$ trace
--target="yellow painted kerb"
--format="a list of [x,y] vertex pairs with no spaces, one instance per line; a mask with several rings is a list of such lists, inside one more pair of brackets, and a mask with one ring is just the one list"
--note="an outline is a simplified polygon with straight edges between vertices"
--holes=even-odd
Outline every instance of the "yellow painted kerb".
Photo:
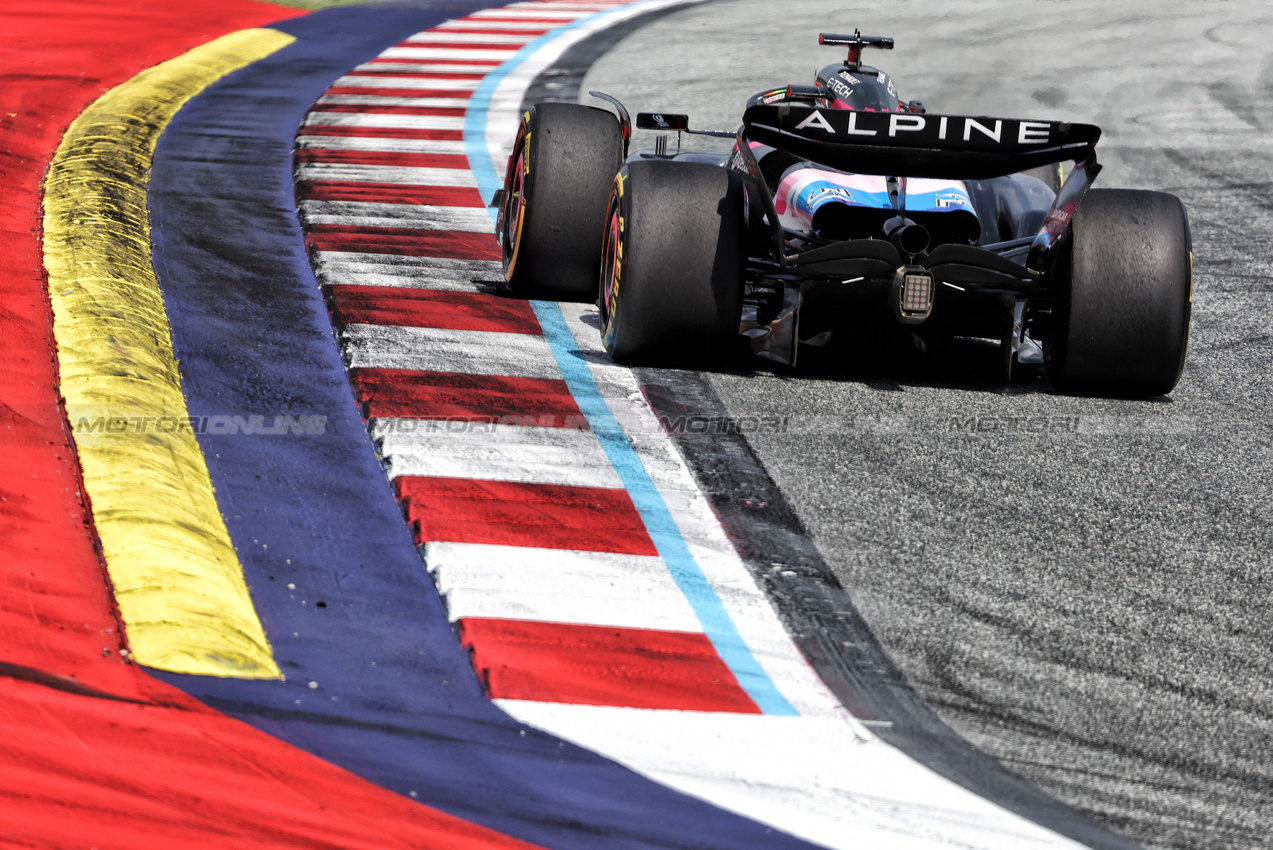
[[251,29],[225,36],[144,72],[100,97],[70,126],[53,159],[44,186],[44,259],[48,274],[63,397],[73,426],[83,415],[94,421],[102,416],[123,427],[75,429],[76,444],[97,531],[136,662],[172,672],[244,678],[276,678],[281,675],[247,589],[240,564],[216,502],[206,462],[192,432],[159,425],[183,421],[187,413],[162,295],[152,267],[146,188],[156,143],[165,126],[185,103],[215,81],[294,42],[294,37],[269,29]]

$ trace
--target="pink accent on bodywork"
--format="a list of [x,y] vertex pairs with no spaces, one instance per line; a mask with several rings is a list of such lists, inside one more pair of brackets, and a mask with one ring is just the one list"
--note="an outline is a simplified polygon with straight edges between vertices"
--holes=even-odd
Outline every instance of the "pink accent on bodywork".
[[811,221],[793,204],[796,196],[813,182],[826,182],[865,194],[872,193],[887,193],[887,180],[882,176],[854,174],[814,168],[800,168],[792,171],[782,179],[775,194],[775,208],[784,227],[795,230],[807,232],[811,230]]
[[[844,188],[862,203],[854,204],[874,208],[887,208],[888,185],[885,176],[858,174],[811,167],[792,170],[782,179],[775,194],[775,208],[784,227],[809,233],[812,227],[810,215],[795,203],[795,199],[813,183],[825,183]],[[907,178],[906,183],[907,196],[933,195],[939,192],[952,192],[967,196],[967,189],[962,181],[924,178]]]

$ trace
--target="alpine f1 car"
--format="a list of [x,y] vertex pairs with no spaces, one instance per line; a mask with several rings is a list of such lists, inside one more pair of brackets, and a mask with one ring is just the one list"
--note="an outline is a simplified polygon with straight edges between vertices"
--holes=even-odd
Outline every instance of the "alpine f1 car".
[[[911,337],[917,344],[959,336],[1000,340],[1008,372],[1021,363],[1042,364],[1055,387],[1070,393],[1153,397],[1173,390],[1186,356],[1192,297],[1192,257],[1188,219],[1179,198],[1156,191],[1088,190],[1100,169],[1095,154],[1100,128],[1078,123],[928,113],[919,101],[902,102],[888,75],[860,61],[864,48],[892,49],[892,38],[822,34],[818,43],[848,48],[846,60],[820,70],[813,85],[788,85],[752,95],[736,131],[691,130],[686,115],[639,113],[636,128],[665,131],[654,149],[628,153],[633,124],[626,109],[610,95],[592,92],[616,110],[553,102],[534,105],[523,116],[496,205],[506,278],[514,293],[598,301],[604,347],[617,362],[686,365],[744,335],[754,353],[794,366],[801,345],[819,345],[867,320]],[[680,150],[682,133],[733,138],[729,154]]]

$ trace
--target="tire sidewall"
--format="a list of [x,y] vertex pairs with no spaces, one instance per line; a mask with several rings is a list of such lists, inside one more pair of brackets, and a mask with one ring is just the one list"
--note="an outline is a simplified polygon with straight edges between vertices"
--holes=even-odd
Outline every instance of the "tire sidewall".
[[[606,194],[622,158],[622,134],[617,118],[607,111],[577,104],[549,102],[530,107],[522,116],[506,176],[502,219],[505,223],[503,260],[506,280],[514,292],[526,296],[580,300],[594,299]],[[513,188],[521,186],[519,210]]]
[[614,360],[689,366],[713,362],[730,352],[739,327],[743,281],[743,263],[748,235],[744,212],[744,187],[738,175],[722,167],[681,161],[637,160],[622,168],[612,187],[598,294],[603,344]]
[[1144,398],[1169,393],[1179,380],[1186,356],[1192,304],[1192,253],[1187,215],[1179,199],[1166,193],[1125,190],[1092,190],[1087,193],[1068,229],[1063,254],[1057,268],[1060,310],[1055,335],[1046,353],[1048,376],[1062,392]]

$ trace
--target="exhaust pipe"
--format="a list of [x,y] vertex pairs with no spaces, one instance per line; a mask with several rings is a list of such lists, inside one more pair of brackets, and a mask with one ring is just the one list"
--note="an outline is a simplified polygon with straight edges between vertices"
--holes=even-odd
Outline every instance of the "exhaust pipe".
[[884,227],[886,238],[904,255],[908,256],[912,259],[926,251],[930,243],[930,235],[927,229],[909,219],[896,216],[885,222]]

